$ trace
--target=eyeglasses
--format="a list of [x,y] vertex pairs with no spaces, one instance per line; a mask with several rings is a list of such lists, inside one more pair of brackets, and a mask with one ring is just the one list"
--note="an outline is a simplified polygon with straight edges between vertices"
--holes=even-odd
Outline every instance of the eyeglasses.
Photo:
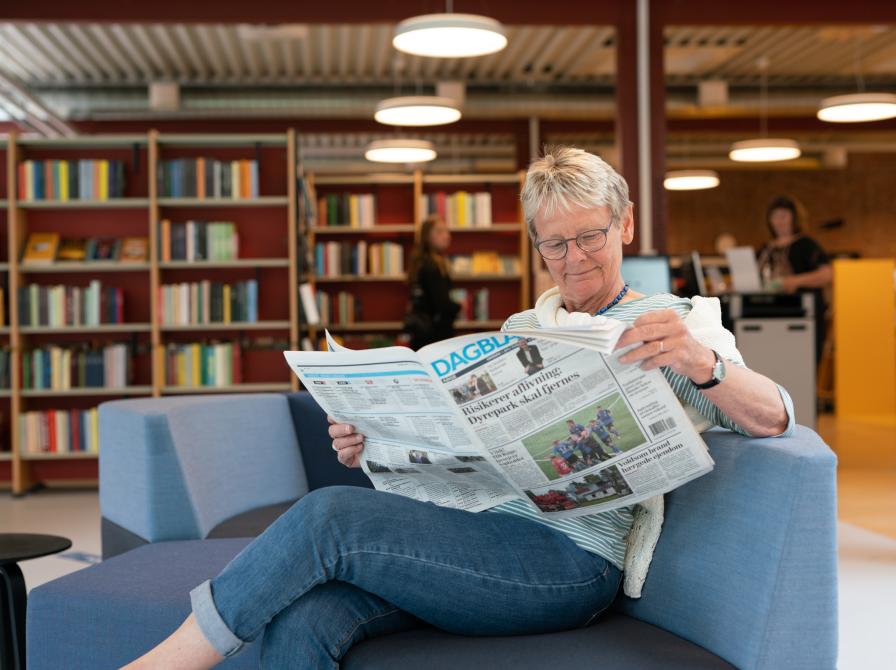
[[569,238],[551,238],[536,243],[535,248],[545,260],[559,260],[566,257],[568,250],[568,243],[574,241],[579,249],[587,253],[599,252],[606,244],[609,227],[603,228],[584,231],[575,237]]

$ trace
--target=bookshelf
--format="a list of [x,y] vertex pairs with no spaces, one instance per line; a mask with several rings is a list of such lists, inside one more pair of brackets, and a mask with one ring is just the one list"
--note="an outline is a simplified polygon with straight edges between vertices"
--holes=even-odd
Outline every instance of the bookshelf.
[[[450,226],[453,240],[449,256],[489,252],[515,260],[514,270],[453,272],[455,287],[469,293],[487,291],[490,299],[484,318],[462,318],[455,323],[457,331],[471,331],[498,328],[511,313],[527,308],[532,300],[528,272],[529,244],[518,199],[524,173],[497,174],[428,175],[416,170],[412,175],[345,176],[309,174],[308,181],[312,199],[317,205],[317,217],[308,231],[309,246],[315,259],[314,271],[308,279],[315,296],[326,295],[332,303],[334,295],[351,292],[357,313],[350,319],[321,316],[321,325],[307,329],[311,342],[318,341],[323,328],[352,339],[352,345],[364,346],[364,340],[354,338],[365,334],[378,336],[381,344],[393,343],[400,333],[408,299],[406,265],[425,214],[423,196],[443,192],[450,194],[462,191],[472,194],[487,194],[490,201],[486,225],[466,225],[464,220]],[[317,245],[333,241],[351,246],[351,259],[357,259],[356,245],[366,241],[368,248],[382,239],[400,244],[403,251],[402,272],[385,274],[356,273],[321,271],[321,256]],[[328,197],[372,194],[375,200],[373,221],[356,221],[352,225],[331,214],[332,200],[323,202]],[[329,311],[335,314],[339,298]],[[352,207],[341,206],[340,213]],[[351,303],[343,311],[351,311]]]
[[[10,359],[10,388],[0,390],[0,485],[21,495],[38,484],[89,485],[96,482],[96,452],[28,451],[19,418],[32,411],[77,412],[82,426],[98,403],[114,398],[187,394],[288,391],[299,386],[283,363],[281,350],[298,346],[295,133],[291,132],[263,135],[171,135],[150,131],[146,134],[49,139],[11,138],[0,142],[0,254],[7,321],[0,324],[0,344],[14,352]],[[35,371],[23,369],[26,354],[57,348],[79,351],[88,347],[104,348],[119,343],[132,346],[132,371],[127,384],[79,386],[42,388],[23,388],[24,376]],[[157,297],[163,284],[214,282],[234,285],[252,280],[258,284],[257,320],[182,324],[162,323]],[[42,287],[85,286],[94,281],[120,290],[124,299],[120,322],[101,321],[65,326],[41,320],[35,324],[20,318],[19,289],[33,284]],[[199,158],[257,163],[255,194],[240,192],[238,198],[169,193],[159,187],[160,162],[181,159],[185,163]],[[237,257],[224,260],[161,260],[159,226],[163,218],[179,221],[234,221],[241,243]],[[165,361],[167,347],[186,347],[193,342],[237,344],[242,350],[240,382],[209,387],[167,383]],[[128,263],[112,260],[77,260],[30,263],[23,260],[23,250],[30,233],[58,233],[62,239],[96,237],[146,237],[147,259]],[[68,161],[66,169],[79,169],[81,160],[122,161],[124,176],[123,190],[96,197],[62,200],[62,168],[51,161]],[[34,198],[38,170],[45,190],[50,178],[56,191],[41,193],[58,199]],[[69,430],[78,425],[72,414],[63,414]]]
[[[452,260],[452,275],[456,289],[467,294],[467,305],[455,325],[457,332],[494,329],[499,328],[510,314],[526,309],[531,305],[531,287],[528,269],[530,262],[530,245],[519,201],[519,195],[525,176],[524,172],[506,174],[476,174],[422,175],[418,220],[423,220],[428,211],[438,211],[447,220],[453,238],[448,255]],[[476,301],[477,294],[485,294],[486,298],[478,308],[468,304]],[[485,204],[480,208],[479,198],[485,198]],[[490,267],[497,261],[498,267]]]
[[[149,131],[145,134],[51,139],[22,139],[13,134],[0,144],[0,278],[4,292],[5,321],[0,324],[0,346],[9,349],[9,388],[0,388],[0,485],[22,495],[38,484],[88,485],[96,482],[96,453],[28,451],[20,420],[29,413],[56,411],[75,427],[91,420],[90,410],[108,399],[212,393],[282,392],[299,388],[281,357],[284,348],[299,348],[300,334],[316,341],[325,325],[355,346],[389,344],[399,337],[408,299],[406,263],[423,217],[421,196],[439,192],[488,193],[491,199],[489,226],[455,225],[450,255],[470,255],[481,250],[519,259],[518,270],[455,272],[455,286],[473,291],[488,287],[491,299],[485,319],[457,321],[458,331],[497,329],[508,314],[528,307],[531,301],[528,272],[529,246],[518,203],[521,174],[429,176],[420,172],[366,176],[305,174],[305,182],[311,199],[344,194],[373,195],[372,219],[362,228],[356,208],[354,220],[310,221],[299,229],[296,132],[273,134],[171,134]],[[59,161],[121,161],[125,177],[121,191],[104,198],[45,200],[20,192],[20,174],[33,181],[36,173],[22,173],[24,163]],[[54,349],[101,351],[125,344],[133,350],[131,374],[124,383],[71,387],[23,388],[26,374],[35,381],[34,356]],[[210,310],[199,320],[171,321],[159,299],[163,286],[248,285],[253,281],[257,289],[254,318],[209,321]],[[86,290],[94,281],[124,297],[118,322],[64,320],[65,325],[40,319],[32,324],[31,293],[19,293],[24,287],[76,286]],[[23,261],[23,252],[30,233],[58,233],[61,239],[146,237],[147,259],[128,263],[113,260]],[[313,253],[316,243],[374,246],[389,243],[401,250],[398,262],[361,275],[339,270],[321,277],[300,258],[301,241]],[[163,253],[162,243],[171,243],[172,225],[190,222],[231,222],[240,244],[234,257],[182,258]],[[240,164],[257,163],[248,183],[256,190],[222,198],[223,182],[205,193],[174,192],[168,166],[179,160],[181,168],[201,158],[222,179],[227,165]],[[360,305],[357,319],[301,328],[299,282],[308,282],[314,292],[343,293]],[[206,356],[226,352],[230,366],[243,372],[230,383],[221,375],[214,386],[177,383],[177,356]],[[199,382],[209,383],[219,370],[200,373]],[[194,245],[208,239],[193,226]]]

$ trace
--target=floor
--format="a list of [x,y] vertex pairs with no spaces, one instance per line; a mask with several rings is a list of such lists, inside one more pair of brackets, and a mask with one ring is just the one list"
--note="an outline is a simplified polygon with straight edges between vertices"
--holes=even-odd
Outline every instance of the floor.
[[[896,655],[896,555],[896,426],[889,420],[850,422],[837,421],[830,417],[821,417],[817,430],[838,454],[840,465],[838,477],[839,493],[839,556],[840,670],[881,670],[893,668]],[[99,560],[100,546],[98,497],[95,491],[44,491],[22,498],[14,498],[0,492],[0,532],[39,532],[63,535],[73,540],[73,547],[66,553],[22,563],[22,569],[29,588],[84,567]]]

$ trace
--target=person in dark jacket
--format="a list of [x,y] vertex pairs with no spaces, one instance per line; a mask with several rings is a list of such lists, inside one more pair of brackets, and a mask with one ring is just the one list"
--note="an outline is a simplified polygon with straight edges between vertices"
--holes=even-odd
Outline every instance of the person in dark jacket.
[[452,283],[448,263],[444,255],[450,245],[451,237],[447,224],[437,215],[430,215],[422,223],[420,235],[410,259],[408,272],[411,308],[405,323],[411,338],[410,346],[416,350],[428,344],[449,338],[454,336],[454,322],[461,307],[450,298]]
[[802,222],[801,207],[791,198],[782,196],[775,199],[767,206],[766,222],[772,238],[758,253],[758,263],[763,282],[767,289],[789,292],[807,292],[813,294],[815,317],[816,362],[820,361],[825,335],[825,321],[826,303],[822,290],[832,282],[833,273],[829,259],[823,248],[812,238],[802,233]]

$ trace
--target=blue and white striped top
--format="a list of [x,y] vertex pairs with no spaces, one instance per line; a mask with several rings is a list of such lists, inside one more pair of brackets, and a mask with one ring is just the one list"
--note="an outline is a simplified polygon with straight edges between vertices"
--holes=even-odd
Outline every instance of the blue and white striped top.
[[[486,511],[507,513],[528,518],[551,527],[563,533],[585,550],[602,556],[620,569],[624,569],[627,535],[633,523],[633,510],[631,506],[582,517],[562,520],[545,518],[536,511],[527,500],[517,499],[492,508]],[[691,406],[710,423],[747,435],[746,431],[739,427],[713,404],[685,377],[664,367],[660,369],[684,407]],[[691,300],[668,294],[657,294],[617,304],[607,311],[605,315],[630,324],[645,312],[672,308],[683,318],[690,312],[692,305]],[[541,328],[534,309],[511,315],[502,326],[502,330],[517,328]],[[787,433],[793,424],[793,405],[785,389],[779,387],[789,417]],[[743,358],[739,356],[735,359],[728,359],[735,365],[744,366]]]

